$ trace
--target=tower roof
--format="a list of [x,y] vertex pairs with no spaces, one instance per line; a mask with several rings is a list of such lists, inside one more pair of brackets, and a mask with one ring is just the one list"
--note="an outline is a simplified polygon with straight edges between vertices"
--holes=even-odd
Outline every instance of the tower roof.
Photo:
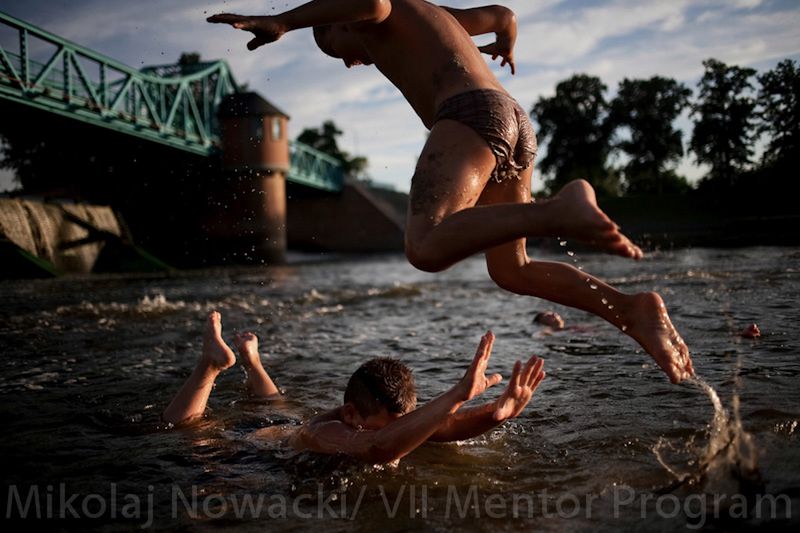
[[230,117],[276,115],[282,116],[288,119],[289,115],[284,112],[255,92],[242,92],[231,94],[225,97],[219,105],[218,114],[220,118]]

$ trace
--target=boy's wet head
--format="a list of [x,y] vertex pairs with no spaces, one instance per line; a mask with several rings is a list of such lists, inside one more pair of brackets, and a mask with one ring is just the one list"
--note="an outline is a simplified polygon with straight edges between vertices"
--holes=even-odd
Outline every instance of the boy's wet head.
[[373,421],[376,425],[380,425],[409,412],[416,407],[416,393],[414,380],[410,369],[398,360],[386,357],[382,357],[369,360],[356,370],[349,380],[344,396],[344,403],[352,405],[362,427],[364,421]]
[[331,57],[338,58],[335,51],[332,46],[330,41],[331,27],[329,24],[324,26],[317,26],[313,27],[313,33],[315,41],[320,50]]
[[342,59],[348,68],[354,65],[371,65],[373,62],[359,41],[353,35],[346,26],[340,24],[334,25],[314,26],[313,33],[317,46],[328,56],[338,59]]

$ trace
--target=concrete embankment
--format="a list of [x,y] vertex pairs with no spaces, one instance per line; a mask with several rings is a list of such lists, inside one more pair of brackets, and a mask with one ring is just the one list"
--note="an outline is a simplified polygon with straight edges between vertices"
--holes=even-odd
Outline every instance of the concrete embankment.
[[0,238],[3,242],[4,271],[12,267],[11,262],[19,263],[10,257],[16,252],[22,257],[39,259],[30,265],[30,269],[44,268],[53,272],[73,272],[84,273],[92,270],[106,241],[90,234],[102,233],[119,238],[122,232],[118,219],[110,207],[75,203],[46,203],[35,200],[12,198],[0,198]]
[[395,208],[364,185],[354,182],[347,182],[340,194],[300,198],[292,198],[289,202],[287,212],[287,223],[289,246],[296,249],[336,251],[341,252],[379,252],[402,251],[404,246],[404,225],[403,216]]
[[25,198],[0,198],[0,278],[37,277],[58,275],[64,273],[80,273],[118,271],[163,271],[171,268],[133,243],[123,221],[110,206],[61,201],[57,202]]

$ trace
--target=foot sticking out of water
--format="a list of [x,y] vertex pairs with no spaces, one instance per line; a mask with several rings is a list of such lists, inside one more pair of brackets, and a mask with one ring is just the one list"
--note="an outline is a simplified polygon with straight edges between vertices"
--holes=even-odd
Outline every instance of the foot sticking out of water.
[[261,363],[258,351],[258,337],[253,333],[248,331],[248,332],[237,333],[234,340],[234,345],[239,353],[242,364],[246,369],[250,369],[256,366],[261,366]]
[[642,258],[643,251],[619,231],[619,227],[598,207],[595,192],[589,183],[584,180],[574,180],[563,187],[549,202],[557,207],[560,221],[559,236],[566,238],[572,238],[596,247],[606,252],[637,260]]
[[253,332],[243,332],[236,335],[234,344],[239,353],[241,361],[247,375],[246,386],[249,392],[255,396],[264,397],[274,397],[281,394],[264,368],[262,364],[258,349],[258,338]]
[[203,336],[203,343],[201,361],[211,367],[220,371],[224,370],[232,366],[236,360],[234,353],[221,337],[221,315],[216,311],[212,311],[208,316]]
[[204,330],[201,356],[194,370],[184,383],[162,414],[162,419],[166,422],[172,424],[179,424],[187,422],[202,416],[215,381],[220,372],[232,366],[236,360],[233,352],[222,339],[221,332],[221,316],[217,311],[212,311],[207,318]]

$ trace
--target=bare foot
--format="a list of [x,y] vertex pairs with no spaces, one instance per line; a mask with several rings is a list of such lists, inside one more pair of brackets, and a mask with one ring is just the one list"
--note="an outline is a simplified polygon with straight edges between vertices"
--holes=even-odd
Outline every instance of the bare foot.
[[623,331],[632,337],[645,349],[668,376],[673,384],[694,375],[694,371],[688,348],[676,329],[672,324],[662,299],[657,293],[649,292],[632,296],[633,300],[629,316],[631,317],[628,323],[622,327]]
[[236,360],[233,352],[223,340],[221,334],[221,317],[220,313],[216,311],[212,311],[208,316],[203,337],[203,345],[201,359],[202,361],[219,370],[223,370],[228,368],[234,364]]
[[242,363],[246,371],[246,385],[248,390],[253,394],[260,397],[269,398],[280,396],[280,392],[264,368],[261,361],[258,350],[258,338],[253,332],[243,332],[236,335],[234,343],[241,357]]
[[244,332],[242,333],[237,333],[234,340],[234,344],[240,355],[243,366],[250,368],[254,366],[261,366],[261,363],[258,351],[258,338],[253,332]]
[[620,232],[618,226],[598,207],[594,190],[586,180],[574,180],[563,187],[551,200],[554,205],[558,206],[562,237],[573,238],[597,247],[607,252],[638,260],[643,256],[641,249]]

